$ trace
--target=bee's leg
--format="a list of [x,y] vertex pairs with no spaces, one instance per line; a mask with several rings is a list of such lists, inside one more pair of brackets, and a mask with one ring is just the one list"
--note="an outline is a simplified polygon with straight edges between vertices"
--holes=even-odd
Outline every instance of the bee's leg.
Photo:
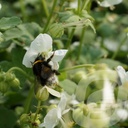
[[57,70],[53,70],[53,71],[56,75],[60,75],[60,74]]
[[53,54],[50,56],[51,57],[47,59],[47,63],[49,63],[53,57],[55,53],[54,51]]

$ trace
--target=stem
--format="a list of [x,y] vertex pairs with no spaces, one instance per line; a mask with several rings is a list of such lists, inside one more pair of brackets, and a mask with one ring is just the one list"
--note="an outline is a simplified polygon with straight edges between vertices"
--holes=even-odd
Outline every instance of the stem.
[[63,6],[63,5],[65,1],[66,0],[61,0],[59,6],[60,9],[58,10],[61,11]]
[[49,15],[49,12],[46,4],[46,0],[42,0],[42,3],[43,7],[46,17],[50,16]]
[[40,110],[41,103],[40,99],[38,102],[37,109],[35,115],[33,119],[33,123],[35,121],[38,114]]
[[81,10],[81,0],[78,0],[78,4],[77,9],[78,14],[80,14]]
[[54,0],[54,2],[49,16],[46,24],[44,28],[43,32],[46,32],[47,29],[51,19],[55,8],[56,6],[57,0]]
[[22,16],[24,21],[26,20],[26,16],[25,9],[24,0],[20,0],[20,4]]
[[27,79],[31,82],[33,82],[33,78],[32,78],[25,72],[20,68],[18,67],[14,67],[10,68],[7,72],[11,72],[15,70],[16,70],[20,72],[26,77],[27,77]]
[[115,59],[117,55],[120,50],[121,46],[124,44],[127,39],[128,36],[126,35],[125,37],[120,43],[117,49],[114,53],[112,57],[112,59]]
[[34,84],[33,84],[30,90],[27,98],[25,102],[24,109],[24,113],[28,113],[29,111],[30,106],[32,99],[34,91]]
[[73,37],[75,30],[75,29],[74,27],[71,31],[71,32],[68,38],[69,38],[69,39],[66,44],[66,48],[70,48],[71,41]]
[[87,6],[90,1],[91,0],[84,0],[83,5],[81,9],[81,10],[86,9]]
[[[64,5],[65,0],[61,0],[59,4],[59,7],[58,12],[62,12],[61,11],[63,7],[63,3]],[[57,15],[55,15],[51,22],[53,22],[57,21]]]
[[82,48],[83,40],[84,39],[85,27],[84,29],[83,27],[81,36],[80,41],[80,45],[79,46],[77,59],[79,60]]
[[94,67],[96,65],[90,64],[85,64],[81,65],[75,66],[69,68],[65,68],[58,71],[63,72],[76,69],[81,68],[90,67]]

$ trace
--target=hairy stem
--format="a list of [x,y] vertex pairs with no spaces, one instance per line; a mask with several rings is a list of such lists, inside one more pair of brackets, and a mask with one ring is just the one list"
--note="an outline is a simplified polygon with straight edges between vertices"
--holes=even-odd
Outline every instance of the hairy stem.
[[25,72],[20,68],[18,67],[14,67],[10,68],[7,72],[12,72],[16,70],[20,72],[31,82],[33,82],[35,80],[32,78]]
[[30,108],[31,103],[34,93],[34,84],[33,84],[30,90],[26,100],[25,102],[24,109],[24,113],[28,113]]
[[67,43],[66,44],[66,48],[70,48],[70,45],[75,31],[75,28],[73,28],[70,33],[68,39]]
[[41,105],[41,101],[38,101],[37,109],[35,115],[33,119],[33,123],[35,121],[40,110]]
[[79,46],[77,59],[79,60],[82,48],[83,41],[84,37],[85,29],[84,27],[82,30],[81,38],[80,36],[80,42]]
[[85,64],[81,65],[75,66],[69,68],[65,68],[58,71],[63,72],[76,69],[81,68],[83,68],[88,67],[86,68],[91,67],[95,67],[95,65],[91,64]]
[[44,28],[43,32],[46,32],[51,20],[53,13],[57,3],[57,0],[54,0],[54,2],[49,16],[46,24]]
[[46,0],[42,0],[42,3],[43,7],[46,17],[50,16],[49,15],[49,12],[46,4]]

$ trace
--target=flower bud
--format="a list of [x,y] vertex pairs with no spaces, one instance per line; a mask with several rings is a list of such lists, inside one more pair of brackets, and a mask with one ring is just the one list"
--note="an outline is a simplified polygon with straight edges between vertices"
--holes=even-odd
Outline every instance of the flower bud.
[[0,72],[0,82],[3,81],[4,81],[5,77],[5,72]]
[[109,118],[105,112],[101,110],[97,110],[99,109],[95,110],[97,109],[93,110],[92,111],[90,114],[90,118],[91,124],[93,124],[96,128],[100,128],[107,127],[109,122]]
[[40,87],[37,92],[36,94],[36,98],[41,101],[44,101],[48,99],[49,95],[49,93],[45,87]]
[[60,23],[56,23],[52,24],[49,28],[49,30],[48,30],[51,36],[55,38],[58,38],[62,36],[64,32],[64,28],[62,24]]
[[73,113],[73,119],[78,125],[82,126],[82,125],[84,121],[83,122],[84,118],[85,117],[87,117],[83,115],[83,110],[80,108],[78,108],[74,110]]
[[16,76],[12,73],[8,72],[5,74],[5,81],[12,81],[15,77]]
[[85,79],[86,77],[86,75],[84,71],[79,71],[75,73],[72,79],[73,79],[74,82],[79,83],[79,82],[81,79]]
[[[35,113],[31,113],[30,118],[31,116],[31,120],[33,120],[34,119],[36,114]],[[40,114],[37,114],[35,121],[36,120],[40,118]]]
[[20,118],[20,123],[23,124],[27,124],[29,122],[30,118],[31,117],[27,114],[22,114]]
[[11,81],[9,83],[11,87],[11,89],[16,90],[18,90],[20,87],[20,83],[19,79],[16,78]]
[[6,93],[8,90],[10,86],[9,86],[7,82],[3,81],[1,81],[0,84],[0,92],[2,93]]
[[88,114],[89,110],[87,106],[87,105],[84,104],[83,107],[83,114],[86,115]]

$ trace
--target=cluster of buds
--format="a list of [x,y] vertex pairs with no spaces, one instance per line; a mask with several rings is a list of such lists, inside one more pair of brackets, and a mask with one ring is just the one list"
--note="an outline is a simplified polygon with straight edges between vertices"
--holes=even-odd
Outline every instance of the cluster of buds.
[[2,93],[6,93],[11,87],[12,90],[16,90],[20,88],[20,82],[19,81],[14,74],[10,72],[6,72],[0,71],[0,92]]
[[34,128],[38,128],[39,123],[40,125],[40,119],[39,121],[40,116],[39,113],[36,117],[36,119],[34,119],[35,117],[35,113],[31,113],[27,114],[22,114],[20,118],[20,125],[24,127],[27,126],[33,126]]

